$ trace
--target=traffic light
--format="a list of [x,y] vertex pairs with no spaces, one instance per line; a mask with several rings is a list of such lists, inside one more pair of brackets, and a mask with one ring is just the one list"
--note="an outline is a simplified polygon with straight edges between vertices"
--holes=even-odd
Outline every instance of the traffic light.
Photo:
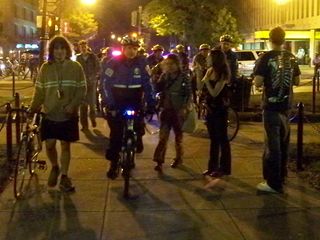
[[58,17],[51,16],[53,17],[49,17],[48,23],[48,27],[49,31],[48,30],[49,36],[49,38],[51,38],[57,34],[61,33],[60,32],[60,18]]

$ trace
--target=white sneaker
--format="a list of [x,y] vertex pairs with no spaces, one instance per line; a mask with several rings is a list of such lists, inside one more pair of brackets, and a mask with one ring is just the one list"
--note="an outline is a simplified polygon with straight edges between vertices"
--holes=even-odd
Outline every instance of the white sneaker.
[[260,191],[272,193],[279,193],[279,192],[270,187],[267,183],[268,182],[262,182],[260,183],[255,187]]

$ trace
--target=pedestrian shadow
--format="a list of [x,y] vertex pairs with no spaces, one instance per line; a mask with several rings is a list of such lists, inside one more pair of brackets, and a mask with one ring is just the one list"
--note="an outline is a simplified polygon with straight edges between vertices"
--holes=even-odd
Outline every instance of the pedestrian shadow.
[[[207,225],[206,219],[205,219],[199,214],[189,209],[185,210],[185,209],[180,210],[174,208],[169,204],[158,197],[147,189],[142,182],[133,179],[130,187],[130,191],[138,193],[134,198],[130,200],[123,198],[123,187],[117,187],[112,189],[117,193],[118,200],[122,205],[126,207],[133,218],[135,223],[138,223],[142,230],[142,231],[134,233],[132,237],[126,239],[137,239],[160,240],[182,239],[189,240],[197,239],[198,240],[207,239],[207,236],[202,233],[201,228]],[[149,210],[147,206],[148,203],[157,208],[155,210],[152,206]],[[121,221],[117,224],[121,225]],[[110,239],[113,239],[111,235]]]
[[[7,224],[7,231],[5,239],[11,240],[32,240],[36,239],[61,240],[77,239],[82,240],[97,240],[95,232],[91,229],[84,228],[81,224],[78,216],[78,212],[73,202],[68,194],[64,194],[57,190],[47,190],[47,187],[39,182],[38,176],[35,173],[28,181],[25,188],[26,195],[21,199],[15,202],[12,208]],[[44,194],[49,194],[49,200],[44,198]],[[62,231],[61,228],[65,228]]]
[[87,140],[88,138],[89,142],[79,141],[77,142],[83,145],[87,148],[99,154],[103,155],[105,154],[105,150],[109,144],[109,138],[106,137],[100,130],[96,129],[92,130],[94,131],[87,130],[83,131],[84,134]]
[[80,221],[78,212],[76,207],[72,199],[70,194],[55,190],[56,191],[51,191],[50,195],[57,207],[61,208],[59,212],[64,212],[65,220],[65,229],[61,230],[61,222],[62,217],[54,219],[54,227],[52,227],[52,231],[50,234],[50,239],[55,240],[61,240],[65,239],[67,240],[71,239],[84,240],[99,240],[94,230],[89,228],[84,228]]
[[5,239],[19,240],[22,239],[30,240],[37,239],[50,239],[42,236],[50,236],[51,226],[51,221],[56,218],[56,214],[60,214],[56,210],[54,203],[45,203],[42,198],[42,194],[45,192],[44,187],[41,183],[40,185],[37,175],[33,175],[28,181],[25,187],[26,195],[22,199],[15,201],[8,219],[7,226],[7,231]]

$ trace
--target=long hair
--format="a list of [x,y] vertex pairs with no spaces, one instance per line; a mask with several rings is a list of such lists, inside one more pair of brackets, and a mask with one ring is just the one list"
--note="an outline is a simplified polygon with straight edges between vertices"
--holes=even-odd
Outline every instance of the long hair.
[[53,52],[55,47],[58,46],[62,47],[62,48],[66,49],[66,59],[70,59],[72,55],[72,50],[71,45],[67,39],[68,38],[66,38],[62,36],[56,35],[50,40],[49,47],[49,51],[48,62],[53,62],[54,60],[54,56]]
[[212,67],[215,72],[218,79],[224,78],[225,80],[226,78],[229,83],[231,74],[230,73],[230,68],[228,63],[226,57],[225,53],[222,50],[218,49],[213,49],[215,50],[211,50],[209,55],[208,58],[208,67]]

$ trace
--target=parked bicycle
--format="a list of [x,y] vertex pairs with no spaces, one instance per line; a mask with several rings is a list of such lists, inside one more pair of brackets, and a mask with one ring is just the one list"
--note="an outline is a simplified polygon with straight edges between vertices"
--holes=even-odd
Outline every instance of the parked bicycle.
[[42,147],[39,128],[40,128],[40,122],[42,115],[41,113],[35,113],[30,119],[29,114],[26,108],[22,108],[20,109],[11,109],[21,116],[21,139],[18,145],[17,153],[14,159],[14,185],[13,183],[14,191],[14,195],[16,199],[21,199],[25,194],[27,190],[25,187],[25,183],[27,179],[27,173],[28,171],[30,176],[34,175],[37,168],[41,170],[46,170],[46,162],[42,160],[38,160],[38,155],[41,151]]
[[[228,133],[228,137],[229,141],[232,141],[236,136],[238,132],[239,128],[239,118],[238,114],[233,108],[229,107],[228,106],[227,112],[228,110],[228,127],[227,129]],[[208,108],[205,101],[200,101],[200,102],[197,107],[198,113],[198,118],[201,120],[205,120],[207,115],[208,109]]]

